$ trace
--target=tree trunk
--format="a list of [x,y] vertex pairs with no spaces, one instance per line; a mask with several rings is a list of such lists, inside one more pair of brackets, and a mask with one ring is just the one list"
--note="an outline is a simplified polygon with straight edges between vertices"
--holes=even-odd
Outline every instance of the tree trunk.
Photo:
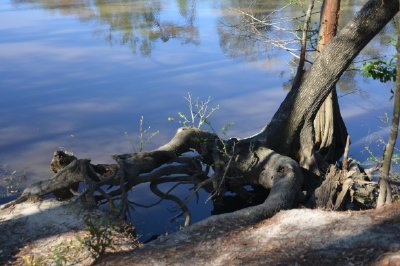
[[[334,38],[329,43],[306,74],[298,90],[291,90],[268,125],[259,134],[242,140],[232,139],[224,141],[215,134],[192,128],[179,129],[175,136],[166,144],[153,151],[118,155],[113,156],[118,165],[104,167],[92,165],[89,160],[74,160],[49,180],[37,183],[25,189],[20,198],[5,206],[5,208],[21,202],[34,195],[40,196],[61,188],[67,187],[77,182],[86,182],[87,188],[82,194],[90,204],[105,200],[113,204],[113,199],[118,198],[122,215],[129,211],[127,193],[133,186],[143,183],[150,183],[151,187],[168,182],[191,182],[196,185],[194,193],[206,185],[213,185],[214,195],[227,183],[226,187],[259,184],[270,190],[268,197],[261,205],[225,215],[227,221],[241,221],[246,224],[270,217],[280,210],[295,206],[304,183],[303,172],[299,165],[311,170],[316,164],[313,137],[314,139],[313,122],[318,111],[342,74],[360,51],[384,26],[398,11],[400,3],[396,0],[369,0],[355,18]],[[174,200],[183,210],[184,201]],[[104,185],[112,185],[114,190],[104,190]],[[341,207],[345,193],[343,193],[337,207]],[[208,171],[211,166],[214,170],[212,174]],[[167,200],[167,192],[162,197]]]
[[396,86],[394,104],[393,112],[392,125],[390,137],[388,142],[385,147],[383,159],[383,164],[381,170],[380,183],[379,181],[380,190],[378,199],[377,204],[377,208],[381,207],[392,202],[391,191],[390,185],[388,181],[390,172],[391,164],[392,157],[397,138],[398,132],[400,113],[400,62],[399,58],[400,54],[400,34],[397,41],[397,65],[396,82]]
[[334,87],[336,83],[352,61],[374,36],[392,19],[399,9],[399,2],[396,0],[370,0],[364,6],[353,20],[348,23],[340,32],[340,33],[329,42],[304,77],[299,89],[290,91],[269,124],[258,134],[254,138],[265,142],[266,146],[284,155],[291,157],[300,162],[301,166],[307,169],[313,170],[318,168],[313,140],[314,139],[313,122],[319,109]]
[[[341,115],[335,86],[333,86],[332,91],[328,96],[320,108],[314,121],[314,127],[315,137],[314,142],[319,155],[323,156],[323,160],[329,163],[335,163],[343,153],[346,141],[347,131],[343,119]],[[340,0],[325,0],[321,9],[320,28],[319,32],[317,52],[319,54],[334,36],[336,35],[339,17],[340,4]]]

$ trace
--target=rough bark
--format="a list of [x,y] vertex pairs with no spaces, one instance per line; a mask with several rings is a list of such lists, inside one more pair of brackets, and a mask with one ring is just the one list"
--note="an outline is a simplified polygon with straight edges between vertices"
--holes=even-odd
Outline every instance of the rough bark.
[[[71,163],[57,173],[52,179],[36,183],[24,190],[20,198],[4,207],[8,207],[34,196],[41,196],[62,188],[67,188],[77,182],[85,182],[87,187],[81,196],[90,206],[94,206],[100,200],[107,200],[112,204],[113,198],[122,195],[123,205],[128,203],[124,199],[128,190],[139,184],[149,182],[153,192],[161,198],[167,200],[171,200],[177,203],[186,216],[185,225],[189,224],[190,214],[184,202],[171,195],[164,194],[157,190],[157,184],[166,182],[190,181],[200,188],[206,184],[213,184],[213,192],[221,188],[222,181],[229,188],[241,187],[247,184],[253,185],[258,184],[266,188],[271,189],[268,197],[264,203],[258,206],[246,209],[232,215],[232,218],[241,216],[245,217],[244,224],[252,223],[271,216],[280,210],[293,207],[300,192],[303,182],[303,174],[297,162],[290,158],[279,154],[255,142],[245,143],[236,140],[224,141],[214,134],[193,128],[181,128],[168,143],[151,152],[141,152],[132,154],[114,155],[118,165],[92,165],[89,160],[81,160],[73,159]],[[213,166],[215,173],[210,177],[195,163],[196,157],[187,157],[183,154],[195,150],[200,155],[202,163],[207,163]],[[105,184],[119,186],[119,188],[111,191],[105,191],[100,187]],[[232,150],[232,154],[226,154],[223,149]],[[174,174],[187,175],[176,177],[168,177]],[[123,213],[127,210],[127,206],[122,206]],[[112,169],[112,171],[100,171],[104,169]]]
[[[118,197],[122,203],[121,214],[129,213],[127,193],[134,185],[149,182],[154,189],[161,182],[177,182],[186,181],[194,183],[196,190],[211,184],[214,197],[226,188],[242,187],[248,184],[259,184],[266,188],[270,188],[270,194],[263,204],[224,215],[228,222],[224,228],[230,229],[230,221],[234,221],[233,225],[254,223],[262,219],[270,217],[280,210],[290,208],[294,206],[304,183],[303,172],[298,163],[308,170],[316,166],[314,147],[310,140],[313,135],[313,121],[318,110],[340,77],[352,60],[360,51],[399,10],[398,0],[369,0],[354,20],[347,25],[326,47],[304,78],[298,90],[290,91],[269,125],[260,133],[252,137],[240,140],[222,140],[217,135],[194,128],[180,128],[175,136],[166,144],[153,151],[118,155],[113,156],[118,165],[97,166],[90,164],[90,160],[74,160],[49,180],[40,182],[27,188],[19,199],[5,206],[7,207],[25,200],[31,196],[41,196],[62,188],[67,188],[77,182],[85,182],[86,189],[81,196],[91,206],[105,199],[113,206],[113,198]],[[164,193],[161,197],[175,201],[185,213],[184,203],[178,199],[173,199]],[[212,217],[196,226],[208,226],[219,219]],[[113,190],[105,190],[101,187],[106,184],[115,186]],[[214,171],[213,175],[207,171],[211,167]],[[343,199],[346,195],[338,196]],[[192,155],[186,156],[189,151]]]
[[311,68],[306,74],[298,90],[290,91],[269,124],[255,137],[266,142],[266,146],[284,155],[294,158],[303,163],[300,165],[310,170],[316,165],[316,160],[312,157],[314,153],[312,146],[311,139],[309,133],[313,138],[312,122],[321,106],[343,73],[358,54],[366,45],[393,17],[399,11],[399,2],[396,0],[370,0],[364,6],[352,21],[351,21],[341,30],[337,36],[333,38],[321,53]]
[[[315,137],[313,142],[315,143],[318,154],[322,156],[324,161],[331,163],[335,163],[343,153],[346,141],[347,131],[341,115],[335,86],[333,86],[332,90],[320,108],[314,120],[314,127]],[[321,9],[320,28],[318,42],[317,53],[319,54],[335,35],[336,35],[339,17],[340,4],[340,0],[325,0]]]
[[388,181],[390,172],[392,157],[397,138],[398,132],[400,113],[400,62],[399,58],[400,52],[400,36],[398,36],[397,45],[397,50],[398,58],[397,63],[396,86],[393,111],[392,124],[391,132],[389,140],[385,147],[382,166],[380,180],[379,184],[380,186],[380,191],[377,204],[378,208],[386,204],[390,204],[392,200],[391,191],[391,187]]
[[353,190],[353,183],[357,182],[356,175],[355,176],[344,174],[345,171],[338,169],[335,165],[331,165],[330,169],[326,176],[324,181],[321,186],[316,189],[315,193],[316,207],[325,209],[334,210],[345,210],[347,205],[350,201],[350,195]]

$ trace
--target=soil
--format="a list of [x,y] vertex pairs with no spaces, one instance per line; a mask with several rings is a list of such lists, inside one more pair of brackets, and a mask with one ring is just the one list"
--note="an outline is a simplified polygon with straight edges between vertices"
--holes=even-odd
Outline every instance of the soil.
[[[70,265],[88,265],[92,264],[109,265],[316,265],[400,265],[400,204],[395,204],[376,210],[339,212],[304,209],[296,209],[280,212],[272,218],[260,222],[254,225],[225,230],[224,224],[229,224],[230,229],[235,221],[227,221],[224,215],[215,216],[173,234],[162,236],[139,249],[137,243],[123,233],[113,234],[112,244],[116,249],[108,249],[106,255],[96,262],[92,255],[76,238],[88,236],[87,225],[81,220],[86,211],[67,202],[61,202],[51,199],[41,201],[33,201],[25,202],[0,211],[0,265],[25,265],[24,261],[35,262],[39,265],[54,265],[61,260]],[[105,213],[98,210],[90,212],[97,217],[107,217]]]
[[[400,204],[394,204],[378,210],[337,212],[320,210],[298,209],[280,212],[272,218],[251,226],[236,229],[220,235],[218,227],[199,227],[195,230],[186,229],[177,233],[160,238],[135,251],[111,254],[102,259],[100,265],[400,265]],[[224,221],[222,218],[218,223],[223,225]]]
[[[0,265],[54,265],[61,262],[65,265],[91,265],[95,260],[93,255],[89,248],[83,244],[82,239],[89,238],[88,225],[84,223],[83,218],[88,215],[94,220],[98,220],[102,219],[105,221],[111,220],[109,214],[105,212],[97,210],[88,211],[71,202],[63,202],[52,199],[44,200],[31,200],[11,207],[6,209],[0,209]],[[111,236],[114,249],[109,249],[108,252],[114,252],[132,250],[139,245],[138,242],[125,232],[118,230],[112,230]]]

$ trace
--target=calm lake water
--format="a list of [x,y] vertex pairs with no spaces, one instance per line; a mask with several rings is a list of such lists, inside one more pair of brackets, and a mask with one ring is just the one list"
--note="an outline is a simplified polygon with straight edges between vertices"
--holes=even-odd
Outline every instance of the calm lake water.
[[[239,33],[236,25],[242,25],[245,18],[241,10],[258,17],[267,15],[273,20],[302,15],[304,7],[290,6],[272,14],[271,11],[282,7],[286,1],[208,1],[182,0],[172,1],[30,0],[5,0],[0,3],[0,160],[3,174],[8,171],[26,175],[28,183],[50,177],[49,162],[55,149],[63,148],[72,151],[80,158],[91,158],[95,164],[112,162],[111,155],[134,151],[131,142],[137,143],[140,117],[144,116],[144,126],[161,132],[145,147],[152,150],[173,136],[179,124],[166,119],[188,109],[184,97],[190,91],[194,97],[206,98],[210,95],[213,99],[212,106],[219,105],[219,109],[211,119],[216,130],[231,120],[236,124],[228,131],[228,136],[244,137],[256,133],[269,121],[287,92],[284,88],[294,70],[293,58],[289,53],[254,39],[244,26]],[[385,85],[361,78],[357,71],[349,71],[341,84],[339,92],[342,113],[352,138],[351,155],[363,162],[369,155],[364,152],[364,146],[376,147],[376,138],[387,136],[387,126],[379,119],[387,112],[391,113],[390,84]],[[164,223],[177,213],[174,204],[165,203],[150,210],[137,208],[135,215],[139,233],[150,236],[144,228],[153,228],[153,233],[160,233],[176,227],[178,223]],[[384,32],[373,41],[356,60],[387,55],[389,60],[395,49],[389,43],[393,25],[388,25]],[[349,19],[363,1],[342,1],[341,24]],[[134,200],[143,203],[151,203],[157,199],[146,190],[147,184],[134,189]],[[272,26],[258,29],[269,38],[294,38],[289,34],[283,33]],[[192,213],[194,222],[210,214],[211,206],[204,206],[205,195],[198,201],[203,207]],[[279,26],[293,28],[296,24],[289,22]],[[196,208],[196,203],[192,201],[190,208]],[[187,187],[181,187],[180,192],[186,191]],[[382,150],[375,149],[379,155]]]

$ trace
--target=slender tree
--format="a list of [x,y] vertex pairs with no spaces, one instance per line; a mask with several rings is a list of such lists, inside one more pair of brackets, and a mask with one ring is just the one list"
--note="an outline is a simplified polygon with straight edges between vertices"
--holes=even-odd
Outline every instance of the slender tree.
[[393,114],[392,121],[391,132],[388,143],[386,144],[383,157],[383,161],[380,176],[380,183],[379,181],[380,190],[377,203],[377,208],[381,207],[392,202],[391,188],[388,180],[390,173],[392,157],[398,134],[399,121],[400,115],[400,62],[399,58],[400,54],[400,35],[398,35],[397,46],[396,44],[397,52],[397,63],[396,84],[396,88],[395,92]]
[[[153,151],[128,154],[114,155],[116,165],[92,165],[89,160],[80,160],[74,159],[51,179],[37,183],[27,188],[17,200],[3,207],[8,207],[23,201],[34,195],[40,196],[52,192],[56,189],[65,188],[77,182],[87,182],[87,189],[80,197],[94,206],[99,201],[108,201],[112,204],[116,197],[121,203],[121,213],[125,215],[129,208],[128,192],[133,186],[143,183],[150,183],[150,187],[154,193],[164,199],[175,201],[185,213],[185,203],[167,193],[160,194],[157,185],[169,182],[191,182],[195,184],[195,194],[199,188],[208,187],[218,196],[220,188],[226,188],[232,191],[243,191],[243,186],[257,184],[271,190],[263,204],[225,215],[224,223],[214,223],[214,226],[223,226],[225,231],[239,224],[248,224],[270,217],[280,210],[291,208],[297,204],[303,187],[314,177],[306,169],[313,171],[318,168],[314,137],[313,123],[319,109],[333,89],[336,83],[355,57],[388,22],[397,14],[399,7],[399,0],[369,0],[357,14],[325,47],[304,77],[298,89],[290,91],[268,125],[257,134],[248,138],[223,140],[215,134],[194,128],[181,128],[169,142]],[[219,218],[212,217],[197,226],[209,226]],[[104,191],[105,184],[114,185],[113,190]],[[186,155],[193,150],[198,151],[193,156]],[[212,166],[214,171],[209,171]]]

